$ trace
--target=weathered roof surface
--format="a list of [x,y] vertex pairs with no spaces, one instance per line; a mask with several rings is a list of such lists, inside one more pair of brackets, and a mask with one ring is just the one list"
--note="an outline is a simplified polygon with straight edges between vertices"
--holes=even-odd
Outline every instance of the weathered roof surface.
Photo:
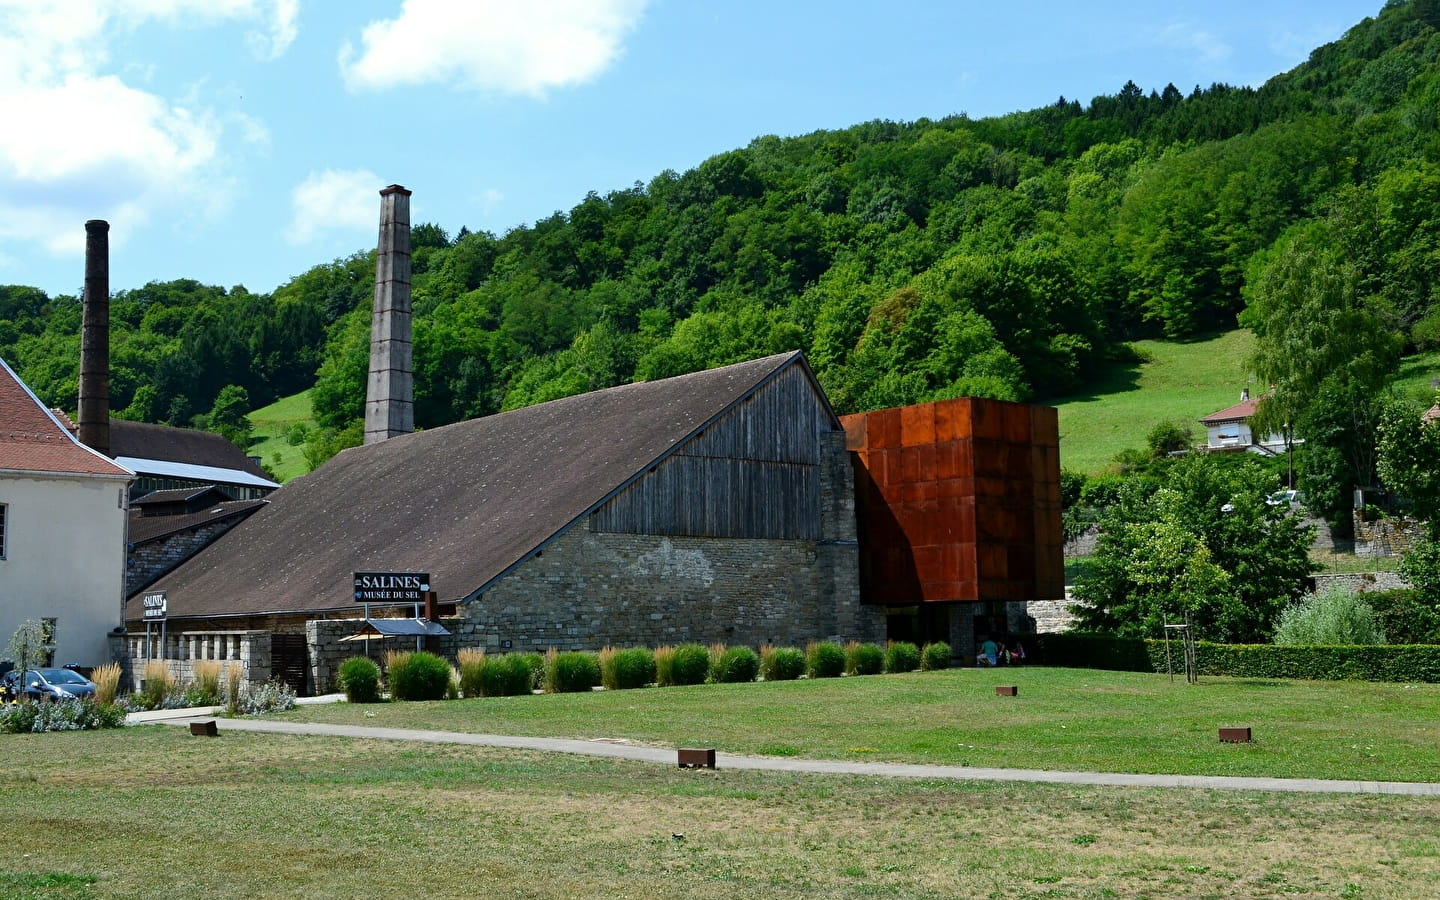
[[[277,484],[238,447],[221,435],[203,431],[111,418],[110,423],[110,453],[117,458],[124,458],[140,464],[153,461],[237,472],[250,476],[241,483],[261,482],[269,487]],[[139,470],[149,473],[149,467]],[[154,474],[172,474],[168,471]]]
[[[347,449],[315,472],[292,481],[268,497],[269,504],[152,586],[167,591],[172,617],[354,609],[352,576],[355,571],[429,572],[441,601],[467,598],[575,522],[788,365],[805,363],[793,352],[656,382],[630,384]],[[140,619],[138,600],[131,600],[126,618]]]
[[1200,420],[1204,424],[1223,424],[1223,423],[1244,421],[1254,414],[1261,398],[1252,398],[1208,415]]
[[63,474],[79,474],[130,478],[134,474],[102,455],[79,443],[22,382],[4,360],[0,358],[0,470]]
[[248,514],[267,504],[267,500],[245,500],[241,501],[225,501],[196,513],[146,516],[135,514],[129,518],[127,541],[131,544],[143,544],[182,531]]
[[153,491],[131,501],[131,508],[154,505],[169,504],[198,499],[207,494],[215,494],[217,500],[225,500],[224,494],[213,485],[203,485],[201,486]]

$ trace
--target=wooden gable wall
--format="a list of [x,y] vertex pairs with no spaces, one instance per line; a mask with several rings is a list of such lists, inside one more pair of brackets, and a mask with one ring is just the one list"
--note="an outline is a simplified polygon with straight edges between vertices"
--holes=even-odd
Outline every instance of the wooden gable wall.
[[590,525],[596,531],[686,536],[781,539],[818,539],[820,535],[820,433],[840,430],[802,363],[787,366],[749,397],[740,402],[596,511]]

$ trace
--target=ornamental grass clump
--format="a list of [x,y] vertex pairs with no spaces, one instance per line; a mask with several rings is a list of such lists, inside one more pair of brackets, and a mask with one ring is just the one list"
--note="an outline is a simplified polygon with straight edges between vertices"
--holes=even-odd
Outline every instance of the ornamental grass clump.
[[197,660],[192,665],[193,681],[186,693],[187,704],[193,707],[218,705],[222,696],[220,687],[222,668],[221,662],[214,660]]
[[798,679],[804,673],[806,664],[804,652],[794,647],[777,647],[766,644],[760,649],[761,671],[764,681],[778,681]]
[[890,673],[901,673],[910,672],[920,667],[921,657],[919,650],[914,643],[902,641],[891,641],[887,646],[885,656],[885,672]]
[[232,661],[226,668],[225,674],[226,688],[225,701],[227,715],[239,715],[239,710],[242,690],[244,683],[244,672],[239,662]]
[[601,683],[601,672],[596,654],[582,651],[572,651],[560,652],[553,649],[546,654],[545,677],[544,689],[546,693],[587,692]]
[[671,684],[679,686],[702,684],[708,679],[710,665],[710,655],[707,648],[697,643],[687,643],[674,648],[674,653],[671,663]]
[[486,651],[482,648],[466,647],[460,649],[457,654],[457,661],[460,675],[459,680],[459,692],[465,699],[484,696],[484,671],[487,665]]
[[845,672],[849,675],[871,675],[880,674],[884,667],[884,652],[877,644],[852,641],[845,645]]
[[355,656],[342,661],[337,673],[337,682],[349,703],[375,703],[381,701],[379,668],[369,657]]
[[104,704],[113,703],[117,694],[119,682],[123,671],[118,663],[112,662],[100,666],[94,669],[91,675],[91,680],[97,686],[94,695],[97,703]]
[[831,641],[811,641],[805,649],[807,673],[810,678],[822,678],[837,677],[843,674],[846,664],[845,650],[838,643]]
[[532,667],[532,656],[543,663],[538,654],[511,653],[487,658],[481,673],[480,696],[493,697],[529,694],[534,689],[534,671]]
[[655,681],[657,669],[654,654],[646,648],[632,648],[620,649],[607,646],[600,651],[598,659],[601,671],[601,682],[607,690],[632,689],[643,687]]
[[951,649],[948,643],[942,642],[932,642],[926,644],[921,653],[921,668],[925,671],[935,671],[949,669],[951,661]]
[[652,651],[656,666],[656,686],[664,687],[674,685],[673,674],[673,664],[676,648],[671,645],[663,645]]
[[409,653],[396,654],[391,658],[388,672],[391,695],[394,699],[405,701],[420,701],[441,700],[445,698],[450,682],[450,665],[442,658],[426,651],[417,651]]
[[143,669],[142,688],[138,695],[139,702],[145,709],[150,710],[161,708],[175,687],[175,680],[168,665],[162,660],[153,660],[146,663]]
[[711,680],[717,683],[746,683],[755,681],[760,669],[760,656],[750,647],[739,646],[726,649],[717,657],[713,657],[710,674]]

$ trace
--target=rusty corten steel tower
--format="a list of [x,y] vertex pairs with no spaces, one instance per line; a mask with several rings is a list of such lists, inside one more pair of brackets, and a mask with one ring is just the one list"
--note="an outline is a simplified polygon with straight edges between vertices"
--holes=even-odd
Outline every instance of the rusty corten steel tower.
[[109,455],[109,314],[108,222],[99,219],[86,221],[86,247],[78,407],[78,439],[84,444],[101,453]]
[[365,413],[364,444],[375,443],[414,431],[412,353],[410,227],[409,199],[412,192],[399,185],[390,185],[379,192],[382,200],[371,336],[371,350]]

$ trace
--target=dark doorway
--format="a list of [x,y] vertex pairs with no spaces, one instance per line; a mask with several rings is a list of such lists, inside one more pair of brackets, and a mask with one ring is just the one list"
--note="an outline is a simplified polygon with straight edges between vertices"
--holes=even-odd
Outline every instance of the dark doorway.
[[308,654],[308,643],[304,634],[271,633],[271,653],[272,677],[288,686],[299,696],[309,696],[307,687],[309,667]]

